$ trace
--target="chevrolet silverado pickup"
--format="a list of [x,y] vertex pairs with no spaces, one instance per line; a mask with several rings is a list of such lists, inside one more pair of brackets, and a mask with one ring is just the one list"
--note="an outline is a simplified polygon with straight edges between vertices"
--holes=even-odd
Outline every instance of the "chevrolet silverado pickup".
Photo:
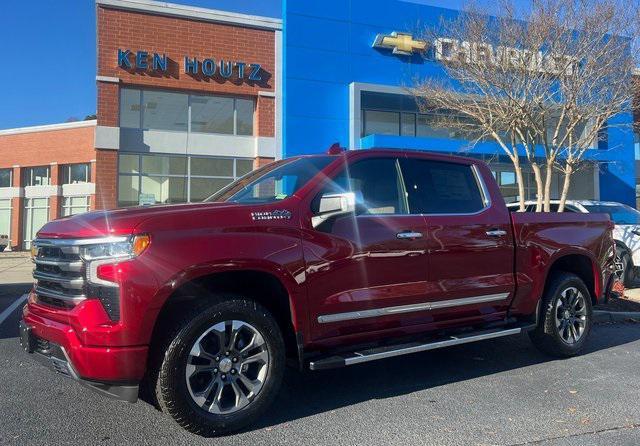
[[20,323],[21,343],[26,351],[58,372],[108,396],[132,402],[141,395],[188,430],[203,435],[219,435],[241,429],[256,420],[275,399],[286,363],[302,370],[324,370],[526,332],[537,347],[551,355],[566,357],[580,353],[593,325],[592,306],[607,298],[612,286],[615,249],[610,219],[604,214],[510,213],[488,166],[478,160],[408,151],[378,150],[345,151],[333,146],[326,154],[280,160],[246,175],[201,203],[154,206],[92,212],[48,222],[33,241],[34,283]]

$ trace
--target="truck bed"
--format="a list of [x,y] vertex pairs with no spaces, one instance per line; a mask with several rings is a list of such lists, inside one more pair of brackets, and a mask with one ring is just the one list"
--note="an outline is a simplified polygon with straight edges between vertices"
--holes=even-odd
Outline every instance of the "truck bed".
[[[544,290],[549,266],[554,263],[560,253],[564,256],[569,252],[575,254],[574,261],[569,257],[566,261],[570,269],[593,268],[594,272],[604,271],[612,267],[615,246],[610,234],[613,227],[608,215],[602,214],[511,212],[511,219],[513,227],[515,254],[515,265],[517,290],[511,307],[514,314],[531,314]],[[597,273],[595,283],[591,284],[594,303],[598,302],[607,285],[601,273]],[[592,261],[588,266],[584,261],[585,256]]]

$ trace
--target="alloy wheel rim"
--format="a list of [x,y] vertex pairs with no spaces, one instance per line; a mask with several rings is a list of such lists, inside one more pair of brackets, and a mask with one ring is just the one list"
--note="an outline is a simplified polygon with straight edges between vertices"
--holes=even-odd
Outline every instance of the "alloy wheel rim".
[[582,337],[586,328],[587,318],[587,309],[585,297],[581,291],[574,287],[569,287],[562,292],[556,302],[555,311],[556,326],[563,342],[570,345],[577,343]]
[[238,411],[249,405],[259,393],[264,385],[269,365],[269,355],[266,342],[258,330],[247,322],[236,320],[229,320],[212,325],[195,341],[190,350],[185,371],[185,376],[188,390],[193,401],[202,409],[215,414],[230,414]]
[[614,260],[614,273],[619,280],[622,280],[624,277],[625,267],[624,262],[621,256],[617,255],[616,256]]

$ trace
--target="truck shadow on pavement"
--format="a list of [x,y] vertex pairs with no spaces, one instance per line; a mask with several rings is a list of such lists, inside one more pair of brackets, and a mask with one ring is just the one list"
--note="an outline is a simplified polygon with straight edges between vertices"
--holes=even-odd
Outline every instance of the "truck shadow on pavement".
[[[553,361],[562,361],[542,354],[531,344],[526,334],[512,337],[410,355],[334,370],[300,373],[294,370],[287,370],[280,394],[266,416],[249,430],[265,428],[349,406],[373,399],[385,399],[463,381]],[[583,355],[595,354],[599,351],[640,340],[640,324],[629,324],[627,329],[596,327],[596,331],[614,332],[615,336],[599,336],[593,332]],[[438,403],[436,401],[424,401],[425,405]]]

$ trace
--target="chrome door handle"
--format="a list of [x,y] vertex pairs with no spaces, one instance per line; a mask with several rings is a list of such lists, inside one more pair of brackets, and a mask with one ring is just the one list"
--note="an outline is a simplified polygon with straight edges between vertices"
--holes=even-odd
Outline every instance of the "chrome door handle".
[[423,237],[423,234],[419,232],[414,232],[409,231],[405,232],[401,232],[396,234],[397,239],[414,239]]
[[502,237],[507,235],[507,232],[503,230],[491,230],[486,232],[486,235],[492,237]]

